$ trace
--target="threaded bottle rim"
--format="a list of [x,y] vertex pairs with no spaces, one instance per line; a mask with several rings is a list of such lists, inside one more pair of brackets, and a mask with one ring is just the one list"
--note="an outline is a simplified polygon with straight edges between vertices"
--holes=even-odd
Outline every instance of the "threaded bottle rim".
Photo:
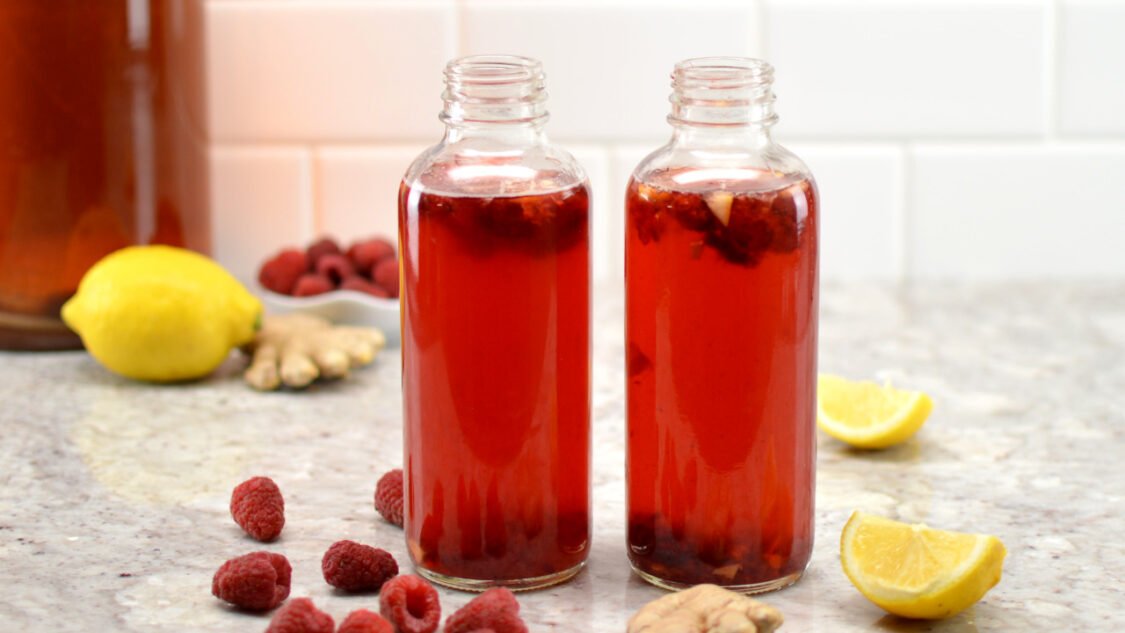
[[449,62],[444,70],[445,90],[442,95],[446,106],[440,118],[448,124],[469,123],[541,123],[547,119],[545,77],[540,61],[527,57],[512,55],[474,55],[455,59]]
[[701,57],[678,62],[671,76],[673,92],[670,97],[673,107],[669,120],[674,124],[721,125],[772,125],[778,119],[772,108],[776,99],[772,91],[774,68],[763,60],[744,57]]

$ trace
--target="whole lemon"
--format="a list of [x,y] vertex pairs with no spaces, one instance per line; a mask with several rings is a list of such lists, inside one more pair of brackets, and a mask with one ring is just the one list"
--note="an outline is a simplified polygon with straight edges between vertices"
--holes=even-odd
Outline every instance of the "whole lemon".
[[94,265],[81,280],[76,293],[62,308],[62,318],[69,327],[79,334],[90,354],[108,369],[124,376],[144,381],[167,382],[195,379],[209,374],[227,357],[231,349],[252,341],[262,310],[260,302],[228,272],[209,258],[188,250],[166,246],[132,246],[113,252]]

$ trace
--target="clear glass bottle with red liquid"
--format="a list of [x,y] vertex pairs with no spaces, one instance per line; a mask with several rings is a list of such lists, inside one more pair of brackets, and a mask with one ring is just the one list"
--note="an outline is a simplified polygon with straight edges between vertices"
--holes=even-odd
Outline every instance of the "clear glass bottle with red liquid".
[[498,586],[527,590],[562,582],[581,570],[589,550],[590,281],[587,178],[572,156],[547,142],[544,77],[539,61],[513,56],[474,56],[451,61],[445,71],[444,139],[415,160],[402,181],[399,202],[405,461],[405,528],[409,552],[418,572],[432,581],[468,591]]
[[627,191],[626,267],[628,555],[635,572],[651,583],[673,589],[709,582],[747,593],[778,589],[796,581],[807,567],[813,542],[815,449],[814,433],[818,294],[818,199],[813,178],[801,160],[771,140],[770,129],[778,117],[773,113],[772,68],[763,61],[741,58],[700,58],[679,63],[673,73],[672,141],[645,158],[635,171]]

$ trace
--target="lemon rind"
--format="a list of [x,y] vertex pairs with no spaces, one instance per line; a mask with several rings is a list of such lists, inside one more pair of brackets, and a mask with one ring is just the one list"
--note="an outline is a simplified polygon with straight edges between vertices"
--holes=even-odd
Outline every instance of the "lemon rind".
[[[976,580],[974,570],[983,568],[985,561],[997,552],[1002,563],[1005,554],[1003,543],[994,536],[982,534],[966,534],[976,539],[972,552],[954,569],[935,578],[922,589],[912,591],[888,585],[879,581],[872,581],[856,567],[853,549],[849,546],[856,541],[852,536],[861,524],[870,521],[897,523],[887,518],[854,511],[841,534],[842,566],[848,578],[865,597],[882,608],[901,613],[914,610],[917,605]],[[985,593],[998,582],[999,578],[983,589]],[[931,529],[923,524],[911,524],[926,529]]]
[[907,439],[919,430],[928,419],[933,407],[932,401],[926,393],[919,391],[907,392],[910,396],[898,410],[879,424],[858,429],[842,422],[824,411],[818,403],[817,410],[817,421],[821,429],[836,439],[860,448],[882,448],[894,443],[898,435],[904,435],[899,441]]

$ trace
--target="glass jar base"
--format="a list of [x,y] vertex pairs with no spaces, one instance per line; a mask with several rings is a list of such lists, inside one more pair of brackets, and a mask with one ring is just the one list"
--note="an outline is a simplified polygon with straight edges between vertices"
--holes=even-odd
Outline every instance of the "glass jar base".
[[57,317],[35,316],[14,313],[0,310],[0,349],[34,351],[82,349],[82,340]]
[[504,587],[514,592],[537,590],[566,582],[578,574],[584,567],[587,562],[583,561],[577,565],[562,571],[547,575],[528,578],[508,580],[492,580],[470,579],[449,576],[415,565],[415,571],[424,578],[434,583],[457,590],[472,592],[482,592],[495,587]]
[[[803,569],[788,575],[775,579],[758,583],[735,585],[720,585],[725,589],[746,595],[759,594],[779,590],[795,583],[805,574]],[[666,590],[677,591],[690,588],[700,583],[689,584],[665,580],[644,571],[631,564],[633,572],[646,582]]]

